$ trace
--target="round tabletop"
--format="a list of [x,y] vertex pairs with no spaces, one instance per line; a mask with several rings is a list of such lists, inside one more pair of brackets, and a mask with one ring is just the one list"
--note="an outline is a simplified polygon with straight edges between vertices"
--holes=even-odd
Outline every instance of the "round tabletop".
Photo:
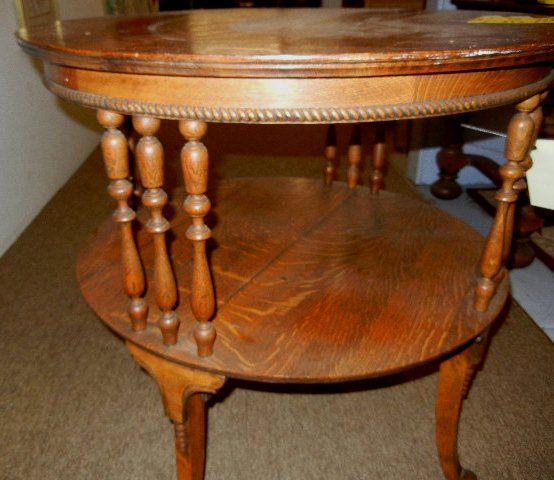
[[554,55],[553,24],[495,24],[471,23],[484,12],[416,11],[353,9],[234,9],[201,11],[140,17],[105,17],[61,22],[58,26],[34,28],[19,35],[21,46],[55,63],[122,72],[206,76],[252,77],[333,77],[425,73],[495,67],[548,60]]
[[45,84],[56,95],[80,105],[131,114],[155,115],[160,118],[181,118],[217,122],[248,123],[327,123],[380,121],[468,112],[519,101],[548,88],[552,80],[551,61],[554,56],[553,28],[548,24],[494,24],[472,23],[484,12],[419,12],[395,10],[335,9],[236,9],[232,10],[209,10],[141,17],[107,17],[69,21],[19,32],[19,41],[24,50],[43,59]]

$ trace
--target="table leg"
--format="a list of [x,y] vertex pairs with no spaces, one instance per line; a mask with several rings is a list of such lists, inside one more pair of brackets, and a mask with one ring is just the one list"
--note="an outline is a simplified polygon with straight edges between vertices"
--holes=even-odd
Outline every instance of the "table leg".
[[444,361],[440,366],[438,396],[436,406],[436,440],[439,457],[444,476],[448,480],[477,480],[475,474],[460,465],[457,448],[458,440],[458,429],[463,400],[467,395],[476,371],[482,363],[486,349],[488,335],[486,334],[477,339],[466,349]]
[[458,197],[463,192],[460,186],[456,181],[459,171],[468,164],[468,157],[462,152],[463,140],[463,132],[460,123],[464,117],[462,116],[455,116],[443,119],[446,126],[444,140],[441,149],[437,155],[437,162],[439,169],[439,179],[431,185],[431,191],[435,197],[443,199],[453,199]]
[[206,431],[206,410],[203,394],[210,393],[216,393],[223,385],[225,381],[224,377],[206,372],[191,369],[164,359],[145,350],[127,341],[127,346],[135,359],[157,382],[161,392],[166,413],[174,424],[177,476],[177,480],[203,480],[205,467]]

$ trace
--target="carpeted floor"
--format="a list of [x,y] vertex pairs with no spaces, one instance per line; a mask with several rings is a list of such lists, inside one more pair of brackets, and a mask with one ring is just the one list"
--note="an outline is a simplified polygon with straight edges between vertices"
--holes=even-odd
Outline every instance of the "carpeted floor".
[[[157,480],[174,478],[172,430],[164,415],[155,383],[132,361],[121,341],[106,329],[82,300],[74,277],[76,250],[96,224],[112,211],[97,151],[65,186],[0,261],[0,422],[0,480],[112,479],[117,480]],[[259,385],[235,384],[216,402],[210,412],[207,480],[372,479],[442,479],[434,447],[433,415],[437,376],[433,368],[372,382],[308,392],[281,387],[279,393]],[[460,453],[464,464],[478,473],[481,480],[519,479],[540,480],[554,478],[553,378],[554,352],[552,345],[518,305],[514,304],[494,339],[483,371],[478,375],[465,407],[460,430]],[[320,176],[321,162],[319,158],[324,131],[309,127],[287,128],[212,127],[207,140],[215,165],[213,177],[256,175]],[[414,195],[412,188],[392,171],[388,179],[388,188]],[[171,130],[166,134],[173,153],[179,141]],[[293,156],[303,150],[312,156]]]

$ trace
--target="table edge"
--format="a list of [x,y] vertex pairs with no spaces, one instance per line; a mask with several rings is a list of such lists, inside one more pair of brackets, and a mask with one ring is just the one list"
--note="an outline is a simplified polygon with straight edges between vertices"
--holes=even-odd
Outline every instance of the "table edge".
[[342,107],[259,108],[191,105],[183,104],[165,104],[104,95],[72,89],[45,78],[44,83],[51,92],[69,102],[92,108],[108,110],[130,115],[150,115],[165,119],[187,119],[221,123],[281,124],[285,123],[302,124],[349,123],[397,120],[457,114],[487,109],[512,103],[528,98],[549,88],[554,81],[554,70],[538,81],[507,90],[462,97],[391,104],[377,104]]

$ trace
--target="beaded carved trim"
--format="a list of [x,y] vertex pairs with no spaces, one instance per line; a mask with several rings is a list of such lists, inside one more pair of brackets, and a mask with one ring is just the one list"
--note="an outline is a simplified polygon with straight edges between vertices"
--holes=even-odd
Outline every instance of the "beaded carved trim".
[[58,96],[70,102],[89,107],[109,110],[132,115],[147,115],[169,119],[192,119],[210,122],[235,123],[347,123],[394,120],[455,114],[480,110],[511,103],[524,99],[549,88],[554,78],[554,72],[537,82],[514,89],[487,94],[439,100],[431,100],[401,104],[391,104],[354,107],[290,108],[237,108],[192,106],[180,104],[168,104],[148,102],[107,96],[70,89],[49,80],[45,80],[46,87]]

